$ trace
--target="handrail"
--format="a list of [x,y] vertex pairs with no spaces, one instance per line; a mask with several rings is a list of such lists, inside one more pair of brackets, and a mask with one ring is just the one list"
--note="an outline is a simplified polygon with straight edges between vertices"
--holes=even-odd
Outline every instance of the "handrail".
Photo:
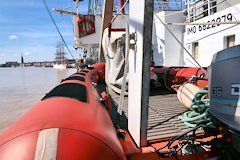
[[157,9],[170,10],[174,10],[172,9],[177,10],[182,10],[183,8],[183,1],[181,0],[175,0],[175,2],[171,1],[163,1],[155,0],[154,3],[154,7],[155,11]]
[[[195,3],[193,4],[191,4],[191,9],[187,9],[189,14],[188,13],[187,20],[188,22],[197,20],[203,17],[200,17],[205,13],[207,12],[209,16],[210,15],[216,12],[212,11],[215,7],[217,9],[218,6],[225,3],[229,1],[230,0],[215,0],[213,1],[212,1],[208,3],[208,1],[203,2],[199,5],[192,7]],[[201,11],[197,14],[194,14],[194,12],[204,6],[205,5],[207,5],[206,9],[205,9]],[[216,3],[216,5],[212,6],[210,6],[214,3]],[[218,3],[215,2],[220,2]]]

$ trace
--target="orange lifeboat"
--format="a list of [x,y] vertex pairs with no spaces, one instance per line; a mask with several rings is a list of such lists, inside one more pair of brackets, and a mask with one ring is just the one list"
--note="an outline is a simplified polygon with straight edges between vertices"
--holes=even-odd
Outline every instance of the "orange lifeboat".
[[116,131],[113,125],[108,112],[109,107],[106,103],[102,103],[102,99],[93,85],[92,82],[103,80],[105,63],[99,63],[72,75],[63,81],[51,91],[38,103],[29,111],[0,136],[0,159],[8,160],[12,160],[16,159],[21,160],[46,159],[72,160],[83,159],[93,160],[100,159],[104,160],[121,159],[126,159],[120,142],[116,134]]
[[207,75],[203,76],[204,74],[204,73],[200,68],[196,67],[156,67],[152,67],[151,70],[152,71],[158,75],[158,79],[161,84],[166,88],[171,88],[171,86],[174,86],[181,85],[185,82],[187,82],[191,79],[189,78],[195,78],[195,85],[196,85],[201,88],[206,87],[204,86],[208,85],[208,79]]

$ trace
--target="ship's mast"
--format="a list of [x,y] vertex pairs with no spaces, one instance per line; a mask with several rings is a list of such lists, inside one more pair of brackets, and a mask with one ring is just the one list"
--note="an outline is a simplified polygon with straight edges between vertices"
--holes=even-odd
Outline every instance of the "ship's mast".
[[66,53],[64,51],[64,47],[63,42],[59,41],[57,41],[56,49],[56,53],[55,56],[56,54],[55,60],[56,58],[56,63],[60,64],[65,62],[65,55]]

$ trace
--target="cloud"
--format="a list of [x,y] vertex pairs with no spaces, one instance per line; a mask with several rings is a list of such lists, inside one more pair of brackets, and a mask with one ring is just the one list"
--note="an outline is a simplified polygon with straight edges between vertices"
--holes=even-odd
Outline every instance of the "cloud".
[[26,56],[31,54],[31,52],[26,52],[22,54]]
[[0,57],[2,57],[6,55],[2,53],[1,54],[0,52]]
[[19,38],[15,35],[11,35],[8,37],[10,40],[17,39]]

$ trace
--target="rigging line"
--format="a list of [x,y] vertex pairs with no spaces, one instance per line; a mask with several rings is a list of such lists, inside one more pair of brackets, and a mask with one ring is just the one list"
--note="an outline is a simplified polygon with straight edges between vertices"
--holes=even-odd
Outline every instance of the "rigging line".
[[75,60],[75,59],[71,52],[64,39],[55,21],[51,13],[47,4],[45,0],[42,0],[43,3],[49,15],[57,30],[59,34],[67,49],[70,54],[74,60]]
[[174,34],[164,22],[160,19],[156,13],[155,14],[158,19],[164,26],[174,38],[181,46],[193,60],[201,69],[207,76],[206,70],[205,72],[205,68],[204,70],[202,67],[191,54],[185,47],[178,39]]
[[112,24],[115,20],[120,14],[128,2],[130,0],[127,0],[123,6],[121,7],[120,11],[118,11],[112,19],[110,23]]
[[62,14],[61,13],[61,17],[64,24],[64,29],[65,27],[66,32],[70,32],[70,30],[69,30],[65,21]]
[[70,7],[63,8],[63,10],[69,9],[74,7],[74,5],[72,6],[68,6]]
[[197,67],[197,65],[193,63],[190,59],[186,58],[186,60],[190,62],[190,63],[196,67]]

